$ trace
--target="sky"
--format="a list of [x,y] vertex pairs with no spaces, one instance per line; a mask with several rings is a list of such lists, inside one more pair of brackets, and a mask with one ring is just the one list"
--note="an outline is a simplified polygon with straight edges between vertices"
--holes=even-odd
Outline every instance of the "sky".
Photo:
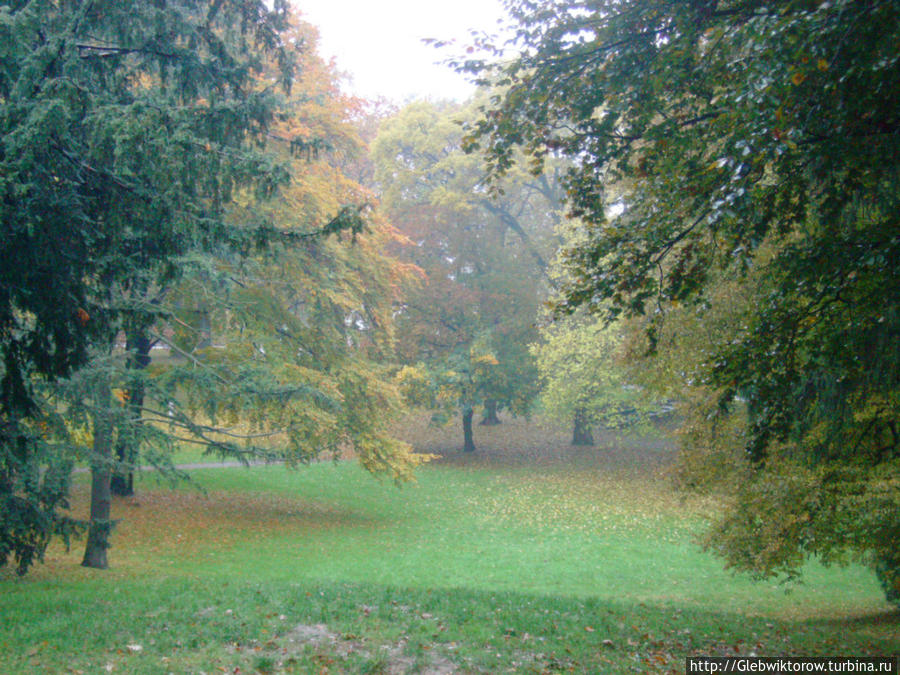
[[[327,59],[335,58],[338,70],[349,75],[344,88],[349,92],[365,98],[385,97],[401,103],[414,98],[451,99],[465,100],[474,90],[464,77],[435,62],[462,52],[468,41],[469,29],[492,33],[497,31],[497,22],[504,14],[500,0],[293,0],[294,6],[308,22],[318,27],[321,35],[320,54]],[[438,50],[422,43],[421,38],[456,39],[461,46],[457,51]]]

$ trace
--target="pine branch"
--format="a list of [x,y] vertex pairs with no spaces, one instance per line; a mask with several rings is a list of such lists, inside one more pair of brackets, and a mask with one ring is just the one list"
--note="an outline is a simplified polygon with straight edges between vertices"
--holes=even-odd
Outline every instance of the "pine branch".
[[82,53],[79,54],[80,58],[105,58],[113,56],[140,53],[176,60],[177,55],[145,48],[132,48],[85,44],[76,44],[76,48]]

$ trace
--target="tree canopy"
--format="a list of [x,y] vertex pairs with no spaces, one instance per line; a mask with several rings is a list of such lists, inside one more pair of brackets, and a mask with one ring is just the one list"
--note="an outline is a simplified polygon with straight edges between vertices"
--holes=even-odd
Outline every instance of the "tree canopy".
[[[328,147],[346,153],[355,145],[340,105],[327,109],[329,74],[305,54],[314,36],[293,25],[286,1],[63,2],[14,1],[0,9],[0,220],[0,358],[0,564],[13,555],[21,572],[40,556],[51,534],[70,535],[75,524],[58,510],[65,505],[73,452],[89,445],[94,482],[89,549],[96,528],[103,567],[109,520],[110,447],[140,429],[167,442],[187,437],[240,455],[242,441],[279,435],[294,462],[355,443],[366,466],[405,476],[415,460],[385,433],[384,410],[399,401],[376,361],[390,343],[391,262],[380,253],[389,228],[377,224],[364,236],[364,192],[328,163],[300,171]],[[151,332],[188,360],[191,367],[147,370]],[[212,318],[232,338],[227,349],[202,353]],[[221,420],[259,426],[259,433],[222,434]],[[362,243],[356,251],[326,238],[346,230]],[[129,357],[117,358],[113,348],[119,331],[126,332]],[[186,318],[190,313],[202,318],[201,327]],[[286,247],[296,255],[276,257]]]
[[172,261],[192,248],[227,243],[247,246],[261,229],[227,227],[225,213],[235,186],[249,185],[266,194],[286,179],[286,172],[255,148],[264,140],[276,107],[276,84],[259,90],[252,74],[261,54],[271,51],[284,66],[282,84],[288,87],[293,77],[292,49],[279,38],[287,20],[285,3],[277,1],[271,11],[263,2],[171,3],[159,5],[125,2],[52,3],[33,1],[5,6],[2,17],[4,52],[0,79],[3,179],[3,272],[0,322],[4,365],[2,399],[4,411],[28,412],[28,374],[63,375],[86,360],[90,341],[109,332],[116,312],[104,304],[105,290],[113,281],[151,271],[173,275]]
[[535,321],[539,305],[547,290],[546,261],[554,243],[560,193],[552,172],[537,177],[518,171],[504,181],[504,195],[490,195],[482,183],[483,173],[480,160],[461,151],[461,121],[472,114],[471,107],[417,103],[403,108],[396,116],[385,121],[373,145],[375,177],[382,188],[384,209],[410,243],[397,249],[397,256],[422,269],[427,277],[408,293],[397,313],[398,354],[406,365],[422,364],[431,381],[434,395],[429,398],[442,413],[454,407],[464,414],[465,448],[472,450],[471,423],[473,408],[487,407],[487,417],[504,408],[516,414],[526,413],[537,393],[537,370],[526,346],[536,338]]
[[65,498],[64,471],[41,472],[38,463],[49,459],[40,436],[26,425],[38,406],[35,384],[65,376],[89,362],[92,346],[111,342],[124,311],[148,313],[148,308],[124,307],[122,289],[164,281],[178,275],[178,259],[186,253],[226,245],[246,246],[266,228],[229,226],[226,212],[235,186],[248,186],[268,194],[285,179],[287,172],[258,151],[275,111],[277,84],[257,90],[253,67],[266,52],[283,65],[280,84],[288,87],[293,76],[292,50],[279,38],[288,16],[285,3],[277,1],[271,9],[261,2],[171,3],[101,2],[55,3],[36,0],[9,3],[0,10],[3,51],[0,66],[0,160],[2,179],[0,302],[0,414],[2,422],[3,561],[12,551],[26,568],[54,530],[64,526],[54,509]]
[[602,318],[579,312],[543,326],[541,332],[542,340],[532,345],[542,380],[542,399],[546,412],[558,419],[564,419],[573,422],[573,445],[594,445],[592,428],[598,426],[615,429],[633,426],[645,419],[651,410],[646,399],[629,378],[624,362],[623,337],[626,327],[617,323],[609,324]]
[[719,416],[746,415],[732,450],[742,471],[733,485],[739,494],[720,524],[716,548],[735,566],[761,573],[794,572],[806,554],[838,558],[847,549],[887,560],[897,569],[898,504],[900,307],[898,193],[900,66],[896,48],[900,34],[900,7],[893,2],[624,1],[596,2],[512,0],[506,4],[517,25],[518,56],[506,62],[459,64],[505,90],[484,107],[481,119],[471,127],[467,147],[483,149],[495,177],[505,174],[522,148],[537,161],[561,155],[573,161],[565,180],[570,212],[583,222],[583,237],[564,252],[571,278],[556,309],[563,314],[581,306],[609,315],[645,316],[649,350],[654,351],[674,306],[702,317],[717,310],[719,284],[738,283],[749,296],[736,321],[699,352],[692,384],[709,388]]

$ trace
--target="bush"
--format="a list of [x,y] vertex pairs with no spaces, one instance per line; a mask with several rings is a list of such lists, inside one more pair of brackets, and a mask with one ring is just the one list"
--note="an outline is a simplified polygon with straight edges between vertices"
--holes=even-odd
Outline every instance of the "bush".
[[900,607],[900,554],[895,552],[891,554],[883,553],[878,557],[874,566],[875,572],[885,594],[887,601]]

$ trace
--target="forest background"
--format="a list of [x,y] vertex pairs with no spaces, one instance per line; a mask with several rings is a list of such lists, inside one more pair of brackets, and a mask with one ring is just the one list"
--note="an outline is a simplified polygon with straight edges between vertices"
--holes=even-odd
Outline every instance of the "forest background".
[[[573,2],[507,2],[517,53],[500,60],[480,58],[502,47],[485,36],[455,66],[476,78],[480,88],[469,102],[371,103],[341,94],[334,67],[316,55],[316,31],[283,2],[52,3],[21,1],[2,9],[2,275],[0,279],[0,516],[0,559],[24,575],[53,541],[87,535],[83,565],[105,569],[114,531],[113,496],[133,493],[135,468],[147,464],[177,479],[173,460],[187,443],[227,459],[305,464],[322,457],[355,456],[366,469],[404,483],[429,456],[397,438],[392,422],[411,405],[429,410],[434,424],[458,423],[462,452],[477,453],[477,427],[538,411],[571,426],[573,444],[591,445],[595,431],[671,423],[682,449],[674,473],[679,488],[718,500],[705,543],[731,567],[761,577],[796,577],[810,556],[827,563],[857,561],[874,568],[889,601],[900,597],[898,454],[897,150],[898,10],[892,3],[603,3],[589,10]],[[75,466],[87,465],[92,475],[90,517],[76,517],[67,509]]]

